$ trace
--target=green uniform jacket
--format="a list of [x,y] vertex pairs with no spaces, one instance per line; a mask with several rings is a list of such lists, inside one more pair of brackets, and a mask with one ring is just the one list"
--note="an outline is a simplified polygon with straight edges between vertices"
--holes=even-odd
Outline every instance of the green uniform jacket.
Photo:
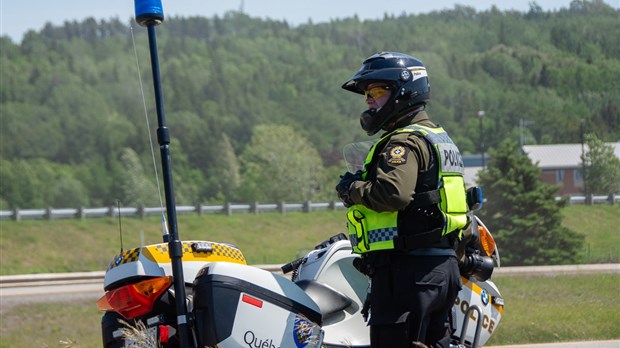
[[[417,135],[410,133],[397,133],[390,138],[379,152],[378,158],[374,166],[368,168],[367,181],[356,181],[349,190],[350,197],[353,203],[360,204],[378,212],[389,211],[395,211],[403,209],[410,203],[417,184],[418,173],[423,174],[428,171],[431,163],[431,155],[426,141]],[[395,146],[403,146],[407,151],[404,163],[389,162],[390,156],[389,150]],[[429,127],[438,127],[430,121],[426,112],[422,111],[413,119],[412,124],[417,124]]]

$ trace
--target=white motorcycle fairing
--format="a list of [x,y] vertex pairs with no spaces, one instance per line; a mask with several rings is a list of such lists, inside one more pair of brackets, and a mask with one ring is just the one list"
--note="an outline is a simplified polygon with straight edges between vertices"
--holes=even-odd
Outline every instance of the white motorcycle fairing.
[[313,280],[336,289],[346,296],[351,300],[351,304],[339,312],[324,319],[322,328],[325,332],[324,345],[328,347],[370,347],[370,334],[361,312],[367,294],[369,283],[368,278],[354,268],[352,262],[353,258],[360,256],[352,254],[352,248],[349,240],[340,240],[326,248],[312,251],[306,257],[306,261],[300,266],[296,280],[297,284],[305,280]]
[[[351,300],[347,307],[336,313],[324,318],[322,327],[325,332],[323,342],[324,347],[370,347],[370,331],[361,313],[369,288],[369,279],[353,267],[353,260],[361,256],[352,253],[351,243],[346,239],[336,241],[308,253],[301,263],[293,280],[298,284],[309,281],[315,281],[328,286],[340,292]],[[503,300],[496,286],[490,279],[483,282],[479,281],[472,277],[468,278],[462,277],[463,286],[457,297],[453,308],[456,320],[456,330],[453,335],[453,341],[462,343],[469,347],[474,347],[484,346],[498,325],[503,311]],[[311,294],[313,301],[318,302],[322,300]],[[465,337],[460,335],[465,327]],[[482,321],[477,320],[481,315]]]

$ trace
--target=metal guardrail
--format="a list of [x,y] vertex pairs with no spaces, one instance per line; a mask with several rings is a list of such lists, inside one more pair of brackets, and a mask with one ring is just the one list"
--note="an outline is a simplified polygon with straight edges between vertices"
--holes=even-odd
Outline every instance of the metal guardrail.
[[[24,219],[44,219],[75,218],[80,219],[123,216],[144,218],[148,216],[160,216],[166,209],[161,207],[113,207],[85,208],[67,208],[57,209],[53,208],[41,209],[24,209],[4,210],[0,211],[0,220],[7,219],[11,219],[17,221]],[[190,213],[202,215],[211,213],[215,214],[219,213],[229,215],[236,213],[249,213],[278,212],[282,214],[299,211],[309,213],[315,210],[336,210],[345,208],[342,202],[315,203],[308,201],[303,203],[278,203],[258,204],[260,203],[246,204],[229,203],[222,205],[203,205],[199,204],[194,206],[177,206],[176,209],[177,214],[186,214]]]
[[[614,204],[620,202],[620,195],[612,193],[607,195],[599,195],[577,196],[569,196],[568,201],[569,205],[582,204],[589,204],[587,205],[596,204]],[[556,200],[560,200],[568,197],[556,197]]]
[[[148,216],[161,215],[165,208],[159,207],[113,207],[83,208],[70,208],[24,209],[0,210],[0,220],[11,219],[17,221],[24,219],[42,219],[75,218],[79,219],[109,217],[130,216],[144,218]],[[235,213],[249,213],[278,212],[282,214],[298,211],[309,213],[315,210],[336,210],[345,208],[342,202],[336,201],[324,203],[316,203],[308,201],[303,203],[270,203],[262,204],[256,203],[248,204],[228,203],[221,205],[212,205],[176,206],[176,214],[186,214],[191,213],[200,215],[207,214],[222,214],[231,215]],[[620,203],[620,195],[615,194],[607,195],[571,196],[567,199],[570,205],[579,204],[613,204]],[[567,197],[556,197],[557,201]]]

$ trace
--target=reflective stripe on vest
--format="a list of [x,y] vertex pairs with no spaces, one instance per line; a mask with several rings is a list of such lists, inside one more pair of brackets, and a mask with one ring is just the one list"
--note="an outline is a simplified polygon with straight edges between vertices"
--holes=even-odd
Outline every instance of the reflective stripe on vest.
[[[373,159],[376,149],[394,134],[401,133],[416,133],[422,136],[431,143],[439,162],[438,177],[438,187],[441,198],[439,206],[444,218],[444,225],[442,231],[442,236],[455,232],[459,232],[467,223],[467,217],[468,207],[466,201],[465,186],[463,177],[464,165],[459,151],[446,132],[441,128],[433,128],[415,125],[410,126],[391,132],[374,143],[370,149],[365,161],[362,177],[365,181],[367,174],[367,170]],[[355,253],[365,253],[370,251],[387,250],[394,249],[394,238],[398,236],[397,220],[398,212],[377,212],[360,204],[350,206],[347,213],[349,237]]]

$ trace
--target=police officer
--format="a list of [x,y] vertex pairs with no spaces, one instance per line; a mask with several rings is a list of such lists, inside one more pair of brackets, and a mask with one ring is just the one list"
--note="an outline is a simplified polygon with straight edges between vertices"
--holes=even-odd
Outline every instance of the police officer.
[[344,174],[336,188],[340,198],[347,207],[348,230],[354,252],[362,255],[355,266],[372,279],[369,298],[371,347],[375,348],[422,347],[449,347],[452,328],[450,319],[453,304],[461,286],[458,264],[454,249],[463,229],[468,225],[467,207],[461,155],[445,131],[430,120],[425,110],[429,97],[430,87],[425,66],[417,58],[397,52],[381,52],[367,58],[358,72],[342,86],[345,90],[364,95],[367,108],[360,116],[361,127],[370,137],[382,130],[382,135],[369,150],[362,172]]

